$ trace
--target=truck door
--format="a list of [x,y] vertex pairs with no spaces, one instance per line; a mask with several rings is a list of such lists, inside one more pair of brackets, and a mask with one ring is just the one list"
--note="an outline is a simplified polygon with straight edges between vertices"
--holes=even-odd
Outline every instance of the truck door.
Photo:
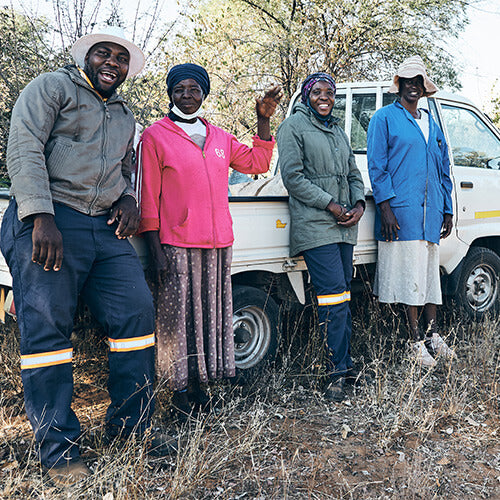
[[440,101],[441,114],[445,125],[448,143],[451,150],[454,165],[453,174],[455,184],[456,208],[457,213],[456,226],[458,238],[467,244],[472,243],[475,239],[485,236],[492,236],[500,233],[497,229],[500,225],[500,161],[500,135],[494,131],[494,127],[472,106],[466,104]]

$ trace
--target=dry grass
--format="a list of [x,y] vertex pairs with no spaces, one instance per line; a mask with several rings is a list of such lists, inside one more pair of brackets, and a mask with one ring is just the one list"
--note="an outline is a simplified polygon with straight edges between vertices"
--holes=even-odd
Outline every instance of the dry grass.
[[82,449],[84,458],[94,471],[91,479],[65,492],[55,489],[46,479],[37,461],[31,431],[24,415],[20,378],[17,331],[15,323],[2,327],[0,334],[0,498],[37,499],[71,498],[116,500],[165,498],[210,499],[275,499],[294,498],[323,499],[363,499],[500,498],[499,378],[500,324],[498,318],[480,323],[466,323],[451,315],[440,318],[441,329],[457,352],[457,359],[451,363],[441,360],[434,370],[421,369],[409,360],[400,311],[381,308],[366,297],[354,304],[353,355],[376,376],[373,384],[353,389],[344,404],[331,404],[322,399],[324,353],[312,307],[293,314],[284,310],[284,337],[276,365],[246,387],[222,382],[209,388],[219,407],[216,413],[202,415],[179,427],[169,413],[169,393],[159,386],[155,426],[179,435],[180,449],[178,456],[167,459],[149,458],[140,442],[104,444],[103,436],[103,415],[107,404],[105,344],[99,341],[99,331],[87,325],[78,332],[76,344],[74,405],[83,426]]

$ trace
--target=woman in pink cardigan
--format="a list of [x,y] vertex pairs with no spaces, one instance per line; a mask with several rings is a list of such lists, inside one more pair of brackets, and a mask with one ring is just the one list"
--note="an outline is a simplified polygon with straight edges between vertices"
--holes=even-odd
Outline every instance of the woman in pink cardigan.
[[202,409],[209,405],[209,398],[199,385],[211,379],[235,376],[234,345],[232,323],[231,266],[233,235],[228,203],[228,176],[230,167],[246,174],[256,174],[268,171],[274,145],[268,122],[282,96],[280,87],[271,88],[263,98],[256,101],[257,131],[251,148],[237,141],[234,136],[198,117],[204,100],[210,92],[210,80],[204,68],[191,63],[173,66],[167,77],[167,91],[171,102],[169,114],[145,130],[138,145],[141,219],[139,232],[143,233],[150,251],[152,276],[156,286],[156,311],[157,357],[160,376],[167,379],[174,392],[173,403],[183,419],[191,413],[191,403]]

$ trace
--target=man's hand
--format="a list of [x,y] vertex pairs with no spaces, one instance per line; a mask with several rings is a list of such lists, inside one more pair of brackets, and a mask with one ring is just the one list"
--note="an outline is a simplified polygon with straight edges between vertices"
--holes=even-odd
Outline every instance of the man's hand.
[[441,233],[440,238],[443,239],[447,238],[451,233],[453,226],[453,219],[451,214],[444,214],[442,229]]
[[134,234],[139,227],[140,217],[134,196],[126,195],[120,198],[112,207],[110,217],[108,221],[108,225],[112,225],[116,221],[120,222],[115,232],[116,236],[120,239],[124,239]]
[[397,220],[390,206],[389,200],[379,203],[379,207],[381,212],[381,232],[386,241],[393,241],[393,235],[395,240],[399,239],[397,231],[400,230]]
[[32,261],[42,266],[46,272],[51,270],[59,271],[62,265],[63,255],[63,243],[62,236],[55,223],[54,216],[50,214],[43,213],[34,215],[34,225],[32,235],[32,243],[33,247],[32,256]]
[[263,118],[270,118],[274,113],[278,104],[283,96],[282,88],[277,85],[266,91],[265,95],[261,98],[256,98],[256,108],[257,116]]
[[345,227],[351,227],[357,224],[361,218],[364,213],[364,207],[362,202],[357,202],[352,209],[345,213],[345,217],[344,220],[338,222],[339,225]]

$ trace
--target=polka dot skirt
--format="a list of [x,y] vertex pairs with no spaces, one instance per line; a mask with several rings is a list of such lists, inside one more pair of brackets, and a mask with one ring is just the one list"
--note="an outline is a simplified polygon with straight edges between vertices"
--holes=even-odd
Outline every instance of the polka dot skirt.
[[187,387],[188,378],[198,378],[200,382],[235,375],[234,342],[232,320],[231,266],[232,248],[212,249],[186,248],[162,245],[169,264],[168,276],[164,285],[154,290],[156,307],[157,363],[160,378],[166,378],[174,391]]

